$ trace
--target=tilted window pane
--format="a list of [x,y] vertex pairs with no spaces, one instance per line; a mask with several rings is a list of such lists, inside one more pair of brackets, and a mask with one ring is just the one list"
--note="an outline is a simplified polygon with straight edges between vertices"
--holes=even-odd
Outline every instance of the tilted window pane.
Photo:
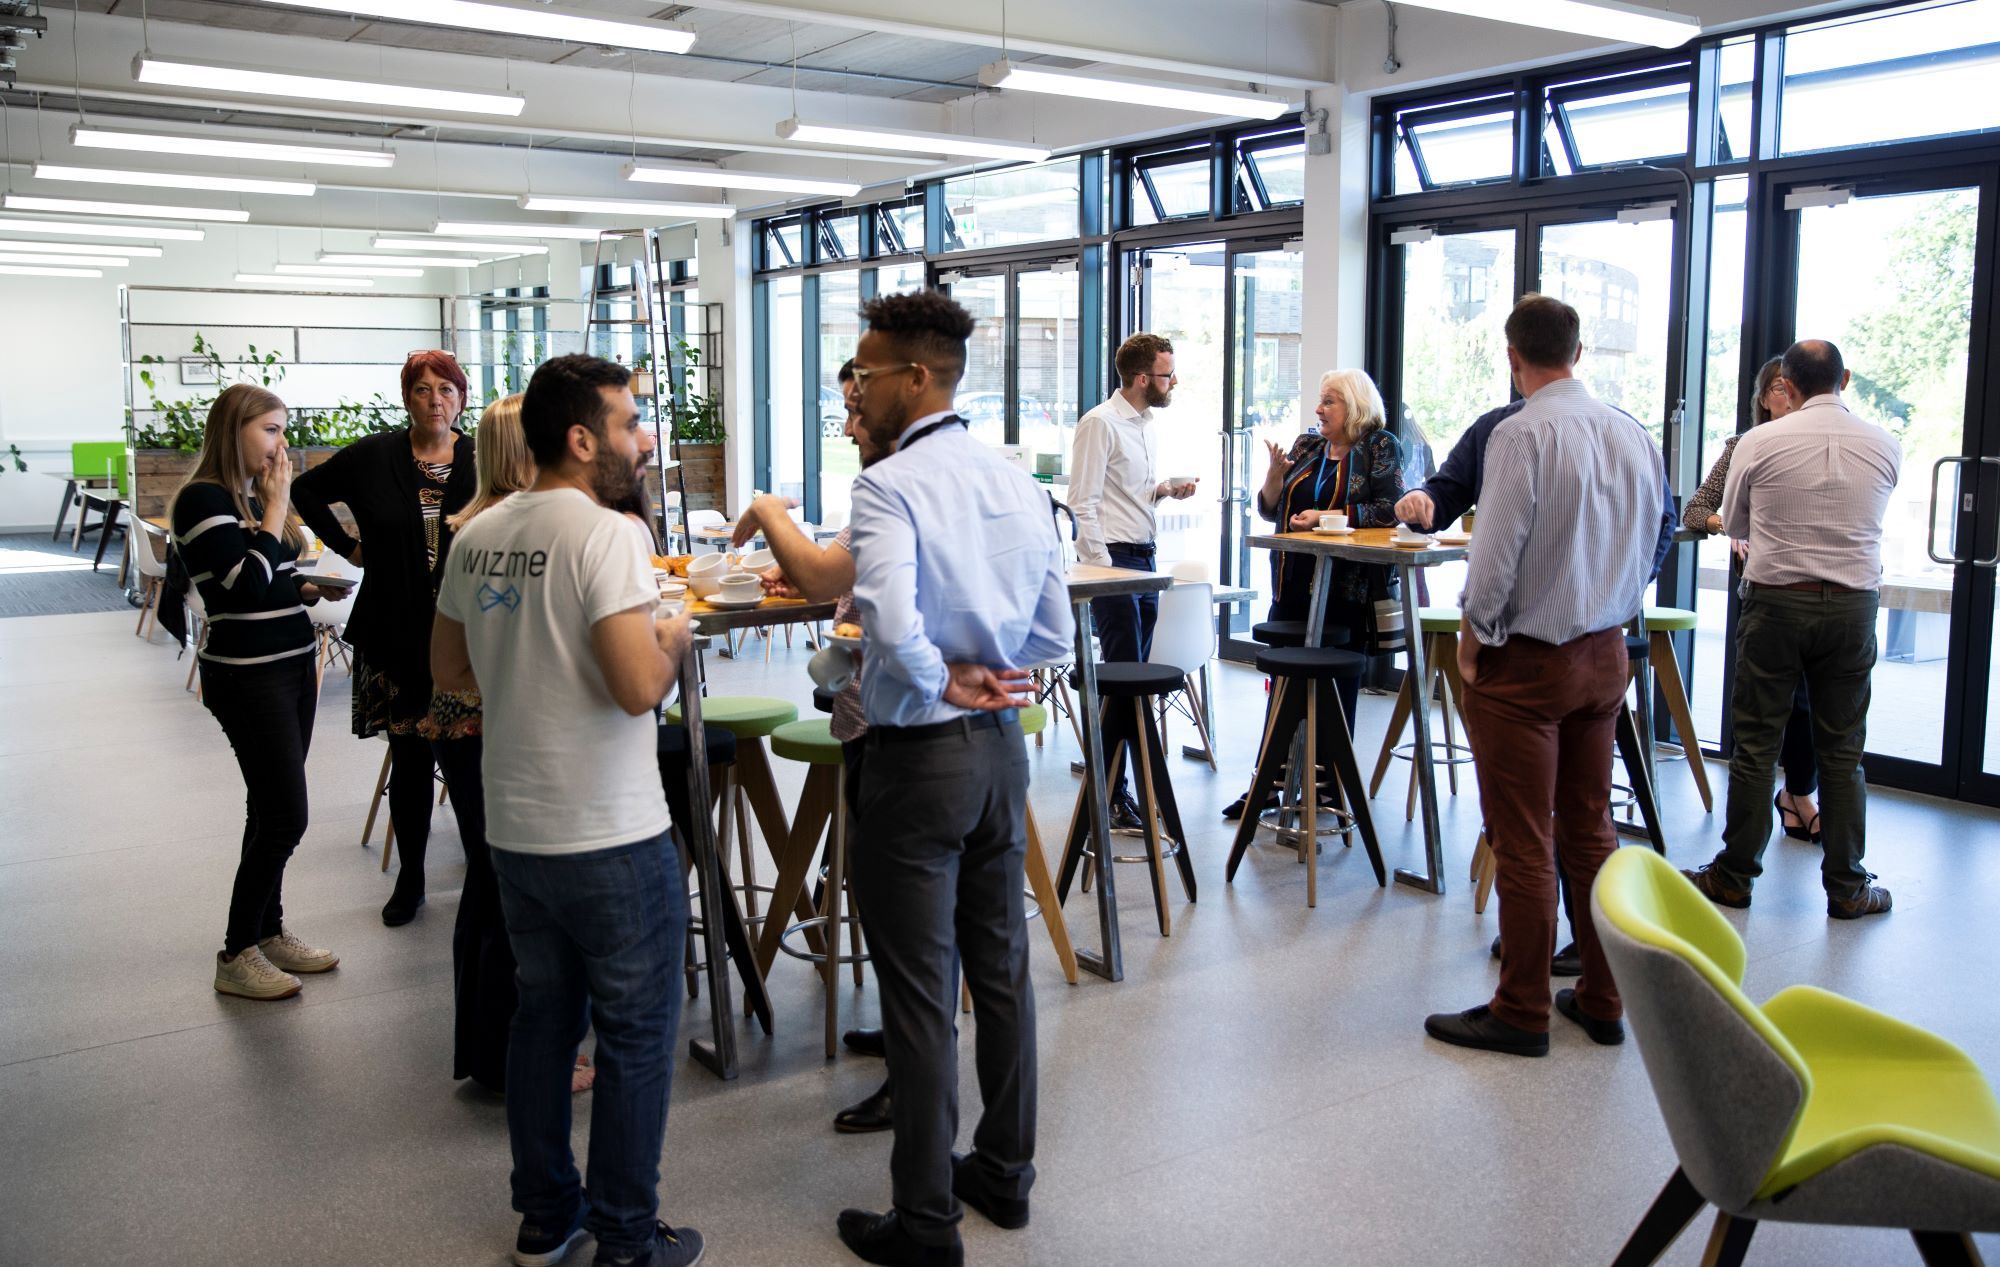
[[1574,137],[1580,162],[1587,168],[1620,162],[1684,155],[1688,147],[1689,89],[1686,83],[1668,84],[1567,103],[1562,109]]
[[1291,145],[1251,152],[1244,156],[1254,167],[1272,206],[1300,203],[1304,201],[1305,167],[1305,147],[1302,141]]
[[1079,237],[1080,227],[1079,159],[1065,160],[945,181],[944,200],[953,236],[945,243],[948,250],[969,250]]
[[1513,174],[1513,110],[1507,109],[1470,117],[1414,125],[1411,130],[1423,167],[1432,187],[1506,178]]
[[2000,128],[2000,93],[1994,90],[1996,72],[2000,72],[2000,0],[1965,0],[1961,3],[1794,29],[1785,36],[1785,76],[1781,91],[1780,152],[1793,154]]

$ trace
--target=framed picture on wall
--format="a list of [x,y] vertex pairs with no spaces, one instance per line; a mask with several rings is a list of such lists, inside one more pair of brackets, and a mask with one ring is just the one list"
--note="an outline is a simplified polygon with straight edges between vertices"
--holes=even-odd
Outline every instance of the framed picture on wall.
[[219,383],[218,367],[209,359],[201,356],[183,356],[178,359],[180,381],[182,385],[215,385]]

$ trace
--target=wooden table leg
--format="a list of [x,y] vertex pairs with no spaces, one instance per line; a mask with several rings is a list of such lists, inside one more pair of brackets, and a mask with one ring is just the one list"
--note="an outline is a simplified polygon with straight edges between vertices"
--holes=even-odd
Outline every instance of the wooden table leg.
[[1078,966],[1036,821],[1030,805],[1025,811],[1027,842],[1025,862],[1026,878],[1040,908],[1044,923],[1066,980],[1071,986],[1078,983]]

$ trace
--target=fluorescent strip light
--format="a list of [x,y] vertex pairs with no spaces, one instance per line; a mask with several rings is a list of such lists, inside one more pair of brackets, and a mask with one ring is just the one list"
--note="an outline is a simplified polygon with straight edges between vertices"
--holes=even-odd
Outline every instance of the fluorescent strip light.
[[936,134],[857,126],[814,124],[791,118],[778,123],[777,134],[781,139],[820,144],[853,146],[860,148],[937,155],[984,157],[1039,162],[1048,158],[1051,151],[1045,147],[945,134]]
[[459,236],[597,241],[605,230],[599,228],[570,225],[491,222],[463,222],[441,221],[434,226],[435,233]]
[[628,163],[623,170],[626,180],[635,182],[696,187],[815,194],[846,197],[859,191],[861,183],[777,175],[740,172],[714,168],[648,167]]
[[36,179],[150,187],[190,189],[311,197],[316,191],[316,185],[309,181],[291,181],[131,170],[88,168],[37,162],[31,171]]
[[735,207],[725,203],[700,203],[569,197],[536,196],[530,195],[518,199],[522,210],[548,212],[565,212],[586,214],[726,219],[735,217]]
[[416,266],[419,271],[423,268],[451,268],[471,270],[489,261],[470,257],[404,255],[320,252],[318,258],[322,263],[366,267],[379,265],[402,266]]
[[392,152],[297,144],[112,130],[73,124],[70,142],[78,147],[166,154],[190,155],[354,167],[389,168],[396,159]]
[[1217,114],[1269,120],[1284,114],[1289,106],[1283,99],[1245,91],[1199,88],[1018,64],[1006,59],[985,66],[978,74],[982,86],[1078,98],[1164,107],[1206,114]]
[[695,30],[647,19],[613,19],[507,0],[360,0],[266,0],[280,5],[394,20],[565,41],[577,44],[683,54],[696,42]]
[[297,289],[327,288],[356,289],[372,287],[373,282],[365,278],[312,277],[308,278],[271,274],[237,273],[234,279],[239,283],[263,285],[281,285]]
[[196,220],[240,223],[249,221],[249,212],[240,210],[187,207],[175,205],[125,203],[121,202],[42,197],[7,193],[3,205],[8,210],[22,210],[147,218]]
[[1701,23],[1696,17],[1607,0],[1406,0],[1419,7],[1474,17],[1664,48],[1676,48],[1701,33]]
[[[23,240],[19,241],[0,239],[0,251],[29,251],[49,254],[74,255],[100,255],[106,252],[114,252],[119,256],[129,258],[161,258],[164,253],[162,248],[151,246],[68,243],[51,243]],[[9,223],[0,219],[0,228]]]
[[92,268],[71,268],[32,266],[0,265],[0,274],[20,276],[98,278],[103,275],[100,270]]
[[424,270],[413,268],[372,268],[326,265],[302,265],[281,263],[273,266],[273,271],[279,274],[315,277],[421,277]]
[[419,237],[411,238],[377,237],[371,240],[371,246],[376,250],[424,252],[429,251],[465,252],[489,255],[504,255],[508,257],[527,255],[544,255],[548,253],[548,247],[535,245],[517,245],[487,242],[458,241],[438,238]]
[[17,265],[30,264],[82,267],[90,266],[103,267],[129,267],[129,258],[112,256],[86,256],[20,252],[0,252],[0,263]]
[[165,60],[142,52],[134,58],[133,75],[138,82],[214,91],[510,116],[519,116],[525,107],[525,98],[516,94],[497,94],[259,70],[218,64]]
[[162,226],[124,225],[97,221],[15,219],[0,217],[0,232],[86,237],[133,238],[156,241],[203,241],[207,235],[204,229]]

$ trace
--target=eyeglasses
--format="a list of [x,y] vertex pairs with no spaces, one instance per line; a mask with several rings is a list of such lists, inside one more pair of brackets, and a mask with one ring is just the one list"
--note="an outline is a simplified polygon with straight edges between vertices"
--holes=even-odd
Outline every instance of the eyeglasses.
[[866,387],[870,379],[875,376],[925,368],[921,364],[914,362],[907,362],[899,365],[874,368],[854,366],[851,371],[855,389],[857,394]]

